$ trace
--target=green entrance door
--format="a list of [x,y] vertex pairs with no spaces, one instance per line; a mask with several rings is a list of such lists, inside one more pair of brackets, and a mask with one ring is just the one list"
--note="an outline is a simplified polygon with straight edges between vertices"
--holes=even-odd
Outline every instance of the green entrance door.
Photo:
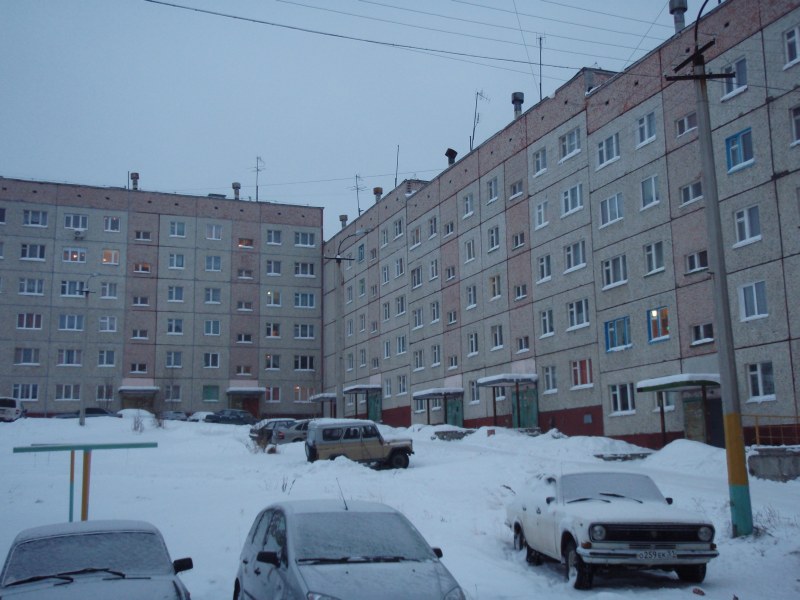
[[529,386],[520,387],[517,398],[517,387],[511,387],[512,405],[512,420],[514,428],[533,428],[538,427],[538,385],[527,385]]
[[458,396],[445,398],[446,414],[446,420],[447,424],[460,427],[463,427],[463,396]]
[[367,390],[367,406],[368,418],[373,421],[380,422],[382,417],[382,397],[381,390]]

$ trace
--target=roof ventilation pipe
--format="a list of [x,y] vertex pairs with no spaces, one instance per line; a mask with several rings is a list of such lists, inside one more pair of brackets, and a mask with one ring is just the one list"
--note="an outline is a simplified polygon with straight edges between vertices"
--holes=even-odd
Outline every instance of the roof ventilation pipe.
[[511,101],[514,106],[514,118],[516,119],[520,117],[522,113],[522,105],[524,102],[524,93],[519,92],[512,93]]
[[373,189],[373,193],[375,198],[375,202],[378,203],[380,200],[382,196],[383,192],[383,188],[381,187],[376,187],[374,188]]
[[132,190],[136,191],[138,189],[139,173],[137,172],[131,172],[130,174],[130,178],[132,186]]
[[448,159],[448,165],[452,165],[455,163],[455,159],[458,153],[457,151],[451,148],[448,148],[445,153],[445,155]]
[[240,182],[234,182],[233,181],[232,186],[234,193],[234,199],[239,201],[240,197],[240,192],[241,186]]
[[684,14],[688,9],[688,0],[669,0],[669,9],[674,18],[675,33],[681,32],[685,27],[685,19]]
[[341,223],[341,229],[345,229],[347,225],[348,217],[346,214],[339,215],[339,219]]

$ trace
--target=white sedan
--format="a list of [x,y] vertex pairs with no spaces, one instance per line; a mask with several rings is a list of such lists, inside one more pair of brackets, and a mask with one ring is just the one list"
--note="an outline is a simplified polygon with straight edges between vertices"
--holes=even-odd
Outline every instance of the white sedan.
[[675,508],[671,498],[665,498],[650,477],[640,474],[617,472],[584,472],[580,473],[541,476],[531,487],[520,493],[508,507],[506,523],[513,530],[515,550],[525,550],[528,563],[539,564],[543,556],[560,561],[565,567],[567,578],[576,589],[591,589],[595,571],[604,569],[626,568],[674,570],[682,581],[700,583],[705,578],[707,562],[718,555],[714,541],[714,525],[692,513]]

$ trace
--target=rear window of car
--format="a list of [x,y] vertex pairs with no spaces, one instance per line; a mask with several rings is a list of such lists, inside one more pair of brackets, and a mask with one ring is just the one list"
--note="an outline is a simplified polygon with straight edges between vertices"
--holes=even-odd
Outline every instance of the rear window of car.
[[0,398],[0,408],[15,408],[16,406],[16,401],[12,399],[10,399]]
[[342,437],[344,429],[340,427],[332,428],[323,429],[322,436],[323,441],[338,441]]

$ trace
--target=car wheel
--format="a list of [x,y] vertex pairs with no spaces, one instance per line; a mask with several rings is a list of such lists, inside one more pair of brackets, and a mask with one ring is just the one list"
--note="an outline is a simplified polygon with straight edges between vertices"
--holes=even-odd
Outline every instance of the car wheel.
[[409,463],[409,459],[408,455],[402,452],[396,452],[389,458],[389,464],[392,468],[399,469],[404,469],[408,467]]
[[317,454],[315,450],[307,445],[305,445],[305,451],[307,459],[307,461],[313,463],[317,458]]
[[531,564],[536,565],[541,564],[541,557],[540,553],[531,548],[528,544],[521,527],[515,529],[514,538],[514,549],[518,552],[524,549],[526,552],[526,561]]
[[592,587],[593,571],[591,565],[586,564],[577,552],[575,541],[569,538],[564,549],[564,557],[566,580],[576,589],[583,590],[587,590]]
[[692,583],[701,583],[705,579],[707,564],[698,564],[696,565],[684,565],[675,567],[676,573],[681,581]]
[[233,600],[244,600],[244,594],[239,584],[239,583],[238,579],[235,583],[232,599]]

